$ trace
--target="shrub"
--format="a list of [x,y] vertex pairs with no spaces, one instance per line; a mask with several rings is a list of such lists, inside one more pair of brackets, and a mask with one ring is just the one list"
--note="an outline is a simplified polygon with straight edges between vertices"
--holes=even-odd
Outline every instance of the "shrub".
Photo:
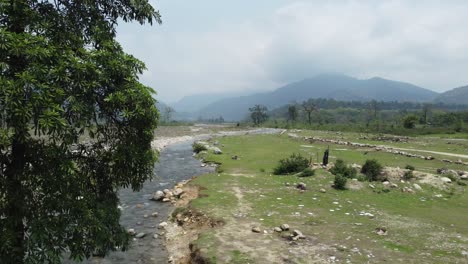
[[412,170],[408,170],[410,171],[407,171],[404,173],[403,178],[405,180],[410,180],[414,178],[414,175]]
[[278,165],[274,170],[274,174],[277,175],[282,175],[286,174],[302,172],[304,170],[309,167],[309,160],[299,154],[293,154],[288,158],[280,160]]
[[334,188],[338,190],[345,190],[346,188],[347,178],[344,176],[340,174],[336,174],[334,180]]
[[416,124],[418,120],[418,117],[414,115],[407,115],[407,116],[403,118],[403,124],[404,128],[411,129],[415,128]]
[[411,171],[414,171],[415,169],[415,167],[411,165],[406,165],[405,169],[407,169]]
[[335,164],[334,167],[331,168],[330,171],[332,174],[337,175],[339,174],[347,178],[356,178],[357,173],[356,169],[346,165],[344,161],[340,159],[338,159]]
[[381,175],[382,170],[382,166],[377,160],[373,159],[371,160],[367,160],[363,166],[361,170],[361,174],[362,172],[366,176],[369,181],[376,181],[381,180],[380,173]]
[[315,175],[315,171],[309,168],[307,168],[303,170],[299,175],[299,177],[308,177],[313,176]]
[[192,146],[193,152],[197,153],[197,154],[201,152],[202,151],[206,151],[207,149],[208,148],[204,145],[200,143],[196,142],[194,142]]

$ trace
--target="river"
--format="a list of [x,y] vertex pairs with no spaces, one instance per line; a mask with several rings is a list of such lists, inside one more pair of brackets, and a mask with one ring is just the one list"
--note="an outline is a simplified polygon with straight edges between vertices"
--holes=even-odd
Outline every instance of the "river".
[[[198,175],[209,173],[215,170],[211,167],[201,167],[201,162],[192,156],[191,142],[185,142],[177,144],[171,145],[161,151],[159,161],[155,167],[153,180],[145,182],[144,187],[138,192],[134,192],[130,189],[122,189],[119,194],[122,208],[121,223],[126,229],[130,228],[134,228],[137,233],[143,232],[147,235],[140,239],[135,239],[129,249],[124,252],[118,251],[112,252],[104,258],[92,258],[81,263],[117,264],[145,263],[167,263],[168,257],[164,244],[164,236],[159,235],[162,231],[157,228],[158,224],[167,220],[171,207],[170,203],[153,202],[148,200],[155,191],[167,188],[169,189],[181,181],[186,180]],[[155,212],[159,213],[157,217],[150,216]],[[65,259],[64,263],[76,263]],[[158,234],[160,238],[153,238],[154,234]]]

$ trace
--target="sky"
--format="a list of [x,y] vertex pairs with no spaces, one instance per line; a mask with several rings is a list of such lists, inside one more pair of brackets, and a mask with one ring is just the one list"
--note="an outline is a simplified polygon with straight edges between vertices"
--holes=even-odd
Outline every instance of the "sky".
[[151,0],[152,5],[162,14],[163,25],[119,24],[117,38],[127,52],[145,62],[148,69],[141,77],[141,81],[157,91],[157,98],[166,102],[174,102],[187,95],[210,93],[249,93],[272,90],[291,82],[297,81],[323,73],[341,73],[362,79],[378,76],[389,79],[407,82],[439,92],[468,84],[468,1],[464,0],[311,0],[307,1],[283,0],[196,0]]

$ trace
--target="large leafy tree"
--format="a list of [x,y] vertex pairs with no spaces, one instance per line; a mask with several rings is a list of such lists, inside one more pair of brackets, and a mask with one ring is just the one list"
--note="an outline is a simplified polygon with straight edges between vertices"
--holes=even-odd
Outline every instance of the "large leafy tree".
[[253,107],[249,108],[250,113],[251,112],[250,116],[255,126],[256,125],[260,125],[260,124],[265,122],[268,118],[268,113],[267,115],[268,110],[266,106],[262,105],[256,105]]
[[136,21],[142,24],[160,22],[160,14],[145,0],[0,0],[0,263],[60,263],[64,251],[68,251],[71,258],[80,260],[95,254],[104,254],[110,250],[125,249],[128,245],[129,239],[119,222],[119,217],[117,189],[124,187],[141,188],[143,182],[151,177],[156,154],[151,149],[151,142],[158,118],[151,89],[138,82],[138,75],[146,68],[142,62],[125,53],[115,39],[115,31],[118,21]]

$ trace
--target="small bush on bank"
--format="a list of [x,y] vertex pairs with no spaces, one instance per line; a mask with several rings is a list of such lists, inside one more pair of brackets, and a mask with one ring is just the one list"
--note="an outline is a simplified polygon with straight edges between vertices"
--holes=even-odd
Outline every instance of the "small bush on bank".
[[339,159],[338,159],[335,164],[334,167],[331,168],[330,171],[332,174],[337,175],[339,174],[347,178],[356,178],[357,172],[357,170],[351,167],[346,165],[346,164],[343,160]]
[[338,190],[344,190],[346,189],[347,177],[344,176],[340,174],[336,174],[334,180],[334,185],[333,187]]
[[315,171],[309,168],[307,168],[303,170],[298,176],[301,177],[308,177],[313,176],[315,175]]
[[197,154],[201,152],[201,151],[205,151],[207,150],[206,146],[197,142],[194,142],[192,146],[193,152],[197,153]]
[[382,180],[381,175],[382,169],[383,167],[382,166],[377,160],[373,159],[371,160],[367,160],[363,166],[361,170],[361,174],[362,172],[366,176],[369,181],[377,181]]
[[274,170],[274,174],[277,175],[281,175],[294,173],[298,173],[303,171],[307,168],[309,167],[309,160],[299,154],[293,154],[288,158],[280,160],[278,165]]
[[407,169],[411,171],[414,171],[415,169],[415,167],[411,165],[406,165],[405,169]]

